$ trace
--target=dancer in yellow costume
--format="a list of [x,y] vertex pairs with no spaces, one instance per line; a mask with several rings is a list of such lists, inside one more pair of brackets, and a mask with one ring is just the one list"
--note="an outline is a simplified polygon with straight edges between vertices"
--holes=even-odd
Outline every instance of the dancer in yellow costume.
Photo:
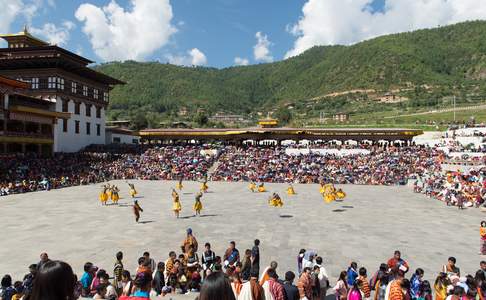
[[291,195],[295,195],[296,193],[292,184],[290,184],[287,189],[286,191],[289,196]]
[[263,182],[259,184],[258,188],[258,192],[266,192],[266,190]]
[[207,176],[204,176],[203,182],[202,182],[201,186],[200,191],[206,193],[208,189],[208,185],[207,184],[208,181]]
[[129,193],[132,198],[134,198],[137,194],[137,192],[133,183],[128,183],[129,189]]
[[107,199],[108,201],[107,186],[105,185],[102,186],[102,191],[100,192],[99,199],[102,205],[106,205]]
[[201,200],[203,194],[204,193],[200,192],[198,193],[197,193],[195,198],[195,202],[193,206],[193,209],[195,212],[196,217],[198,214],[200,217],[203,206]]
[[119,190],[117,186],[113,185],[112,187],[111,198],[113,204],[118,204],[119,196]]
[[110,198],[111,200],[112,194],[112,186],[108,183],[106,188],[107,198],[105,203],[106,205],[106,203]]
[[176,186],[177,189],[181,191],[183,188],[182,180],[184,179],[180,178]]
[[173,189],[172,192],[173,202],[173,206],[172,208],[174,212],[176,217],[179,218],[179,214],[182,209],[182,207],[180,201],[179,196],[175,189]]
[[269,200],[269,204],[274,207],[281,207],[283,206],[283,202],[279,195],[277,193],[273,193],[273,194]]
[[336,193],[337,200],[338,199],[344,199],[346,197],[346,193],[341,189],[338,189]]
[[252,181],[251,181],[249,185],[249,190],[250,188],[251,192],[255,192],[257,188],[256,183]]

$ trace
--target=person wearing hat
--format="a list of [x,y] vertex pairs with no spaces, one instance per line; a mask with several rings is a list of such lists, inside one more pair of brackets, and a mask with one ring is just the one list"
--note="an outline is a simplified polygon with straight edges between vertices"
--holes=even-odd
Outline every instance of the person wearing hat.
[[196,239],[193,235],[191,227],[186,230],[187,235],[183,242],[182,241],[181,249],[185,255],[186,254],[188,253],[191,246],[192,246],[192,250],[195,252],[197,252],[198,247],[198,243]]

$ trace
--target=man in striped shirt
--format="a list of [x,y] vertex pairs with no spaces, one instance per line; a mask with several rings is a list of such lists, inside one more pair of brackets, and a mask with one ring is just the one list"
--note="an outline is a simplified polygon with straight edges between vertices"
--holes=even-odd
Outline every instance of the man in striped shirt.
[[358,279],[361,283],[359,287],[361,291],[363,294],[365,300],[369,299],[371,295],[371,290],[368,281],[367,276],[367,272],[366,268],[362,267],[359,270],[359,275]]

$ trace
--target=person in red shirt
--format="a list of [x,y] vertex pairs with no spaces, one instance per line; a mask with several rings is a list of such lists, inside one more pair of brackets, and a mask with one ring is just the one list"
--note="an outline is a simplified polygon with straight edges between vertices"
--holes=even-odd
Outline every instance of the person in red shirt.
[[404,260],[401,258],[401,254],[400,251],[396,250],[394,253],[394,257],[390,258],[387,263],[389,269],[393,270],[397,270],[402,266],[406,267],[407,271],[409,268],[408,263]]

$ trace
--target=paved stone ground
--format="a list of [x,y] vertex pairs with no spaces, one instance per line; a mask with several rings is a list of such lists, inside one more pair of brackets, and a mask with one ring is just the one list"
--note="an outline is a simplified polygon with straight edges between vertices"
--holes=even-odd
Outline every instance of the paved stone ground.
[[479,254],[479,223],[484,217],[477,208],[461,211],[413,192],[407,187],[342,186],[348,195],[344,202],[323,203],[317,185],[295,185],[297,195],[290,197],[284,193],[286,186],[281,184],[268,184],[268,190],[279,192],[286,204],[281,209],[269,207],[266,201],[270,193],[251,193],[245,183],[209,183],[210,192],[203,196],[204,211],[202,217],[192,217],[192,206],[199,183],[187,182],[181,195],[183,210],[179,221],[172,215],[170,191],[176,182],[139,181],[135,183],[140,195],[138,199],[144,210],[141,220],[144,224],[136,224],[133,217],[126,183],[120,181],[121,195],[120,206],[101,206],[98,200],[100,185],[76,187],[50,191],[0,197],[0,221],[2,225],[0,248],[0,274],[11,273],[16,279],[27,272],[27,265],[37,262],[39,253],[46,250],[52,259],[61,259],[70,263],[77,273],[81,274],[84,262],[90,261],[111,272],[114,254],[121,249],[125,254],[125,266],[130,270],[135,270],[137,258],[147,249],[156,260],[165,260],[170,249],[179,251],[187,227],[192,228],[201,246],[207,241],[211,242],[215,251],[222,255],[230,240],[235,240],[240,251],[250,248],[255,237],[261,239],[262,269],[273,259],[279,262],[279,274],[296,269],[296,257],[300,248],[316,249],[323,258],[333,284],[341,270],[345,269],[353,259],[373,273],[380,263],[391,257],[395,249],[400,249],[412,268],[424,267],[426,278],[432,280],[450,255],[455,256],[464,274],[475,272],[482,258]]

